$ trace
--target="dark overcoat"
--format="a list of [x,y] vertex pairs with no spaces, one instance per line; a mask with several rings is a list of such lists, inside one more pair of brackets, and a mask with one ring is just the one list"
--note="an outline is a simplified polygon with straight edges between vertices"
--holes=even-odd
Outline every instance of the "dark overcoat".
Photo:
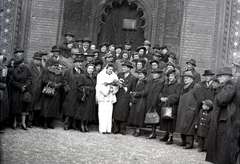
[[[67,45],[71,43],[68,43],[66,39],[65,39],[59,44],[59,48],[61,49],[60,53],[63,57],[68,58],[71,56],[71,47],[70,49]],[[73,46],[72,48],[77,48],[77,43],[74,42],[74,41],[70,42],[74,45]]]
[[212,118],[212,112],[211,108],[210,110],[205,110],[201,109],[198,115],[197,122],[197,134],[198,136],[207,138],[208,137],[208,133],[210,126],[210,125]]
[[2,97],[0,101],[0,123],[4,121],[8,118],[9,114],[9,106],[8,97],[7,80],[7,74],[3,73],[4,71],[8,71],[7,70],[6,66],[2,66],[1,68],[0,66],[0,91],[2,95],[0,96]]
[[214,99],[214,94],[213,89],[211,84],[208,86],[207,87],[206,81],[203,81],[198,84],[202,87],[201,88],[203,93],[204,99],[205,100],[211,100],[213,103]]
[[65,71],[65,73],[63,79],[63,88],[65,93],[65,97],[63,101],[63,113],[66,117],[67,116],[73,117],[75,114],[77,106],[78,96],[78,79],[82,72],[80,72],[80,75],[74,68],[74,67]]
[[28,112],[29,110],[29,103],[22,101],[22,97],[24,92],[22,92],[22,88],[25,84],[26,88],[25,92],[29,91],[29,89],[31,85],[31,78],[29,68],[25,64],[20,66],[19,65],[15,65],[15,66],[9,69],[10,78],[9,81],[11,89],[11,95],[12,95],[10,104],[11,103],[12,104],[11,113],[14,114],[19,114],[23,112]]
[[[174,132],[175,130],[177,111],[179,100],[183,85],[181,84],[176,81],[172,83],[168,83],[164,84],[163,90],[162,91],[159,95],[159,100],[163,97],[167,97],[168,99],[168,103],[169,105],[172,109],[173,119],[161,119],[160,124],[160,130],[171,132]],[[159,101],[160,108],[166,106],[165,102],[163,102]]]
[[130,107],[129,108],[129,103],[131,98],[130,91],[132,91],[134,88],[136,84],[137,78],[132,75],[131,72],[125,79],[124,77],[124,73],[119,73],[118,76],[119,79],[124,79],[124,86],[127,87],[127,91],[125,91],[123,87],[119,89],[118,93],[116,94],[117,100],[118,101],[114,104],[113,111],[113,119],[120,121],[127,121],[128,119]]
[[[96,87],[96,78],[95,76],[91,76],[87,73],[83,74],[78,77],[78,92],[79,94],[77,98],[78,98],[77,105],[77,111],[75,115],[75,119],[84,120],[88,121],[95,120],[96,105],[95,101],[96,102],[95,98],[96,94],[95,85]],[[85,93],[86,95],[85,99],[83,102],[81,99],[82,97]],[[80,96],[81,94],[82,96]]]
[[133,92],[136,92],[136,95],[131,98],[132,105],[131,107],[129,119],[129,123],[133,124],[134,125],[142,126],[144,125],[144,121],[146,112],[146,95],[141,95],[140,93],[144,91],[146,87],[147,83],[147,80],[141,80],[141,82],[138,78],[138,81],[134,89],[133,88]]
[[44,67],[40,63],[39,70],[32,60],[29,64],[30,75],[32,80],[32,84],[29,90],[33,98],[33,100],[30,104],[30,111],[37,110],[41,110],[42,96],[43,85],[42,84],[42,77],[44,69]]
[[[48,67],[48,68],[44,70],[43,75],[43,84],[45,87],[48,83],[50,84],[49,86],[53,88],[55,88],[55,92],[53,96],[52,96],[45,94],[42,95],[42,110],[40,114],[40,116],[46,117],[53,118],[61,119],[61,115],[62,93],[62,88],[63,72],[58,72],[54,71],[52,67]],[[56,84],[56,86],[51,84]]]
[[231,130],[233,126],[233,119],[237,116],[234,116],[235,112],[234,112],[237,108],[233,102],[236,90],[235,83],[233,80],[228,80],[221,86],[217,94],[216,93],[213,109],[213,113],[212,122],[210,126],[208,139],[208,146],[206,160],[214,163],[221,164],[235,164],[236,160],[237,159],[232,157],[233,154],[237,155],[233,152],[233,151],[231,147],[231,141],[230,139],[232,135]]
[[201,90],[201,86],[198,84],[194,82],[192,82],[187,88],[183,88],[180,96],[178,108],[177,115],[176,132],[178,132],[185,135],[195,135],[195,125],[198,113],[203,100],[204,99],[203,94]]

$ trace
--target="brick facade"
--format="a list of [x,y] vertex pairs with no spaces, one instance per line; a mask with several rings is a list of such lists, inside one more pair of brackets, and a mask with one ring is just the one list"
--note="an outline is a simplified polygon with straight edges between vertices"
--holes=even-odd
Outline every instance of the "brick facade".
[[32,57],[34,53],[35,52],[43,49],[47,51],[50,51],[52,46],[57,44],[57,40],[59,31],[60,30],[59,25],[59,21],[61,17],[60,8],[61,10],[61,5],[62,1],[60,0],[32,0],[31,17],[31,25],[29,41],[29,47],[28,58]]
[[211,0],[184,0],[184,8],[183,23],[181,33],[180,64],[182,67],[186,67],[186,61],[190,60],[191,58],[196,60],[197,65],[196,69],[201,73],[203,73],[205,69],[213,69],[212,58],[212,49],[214,32],[215,22],[215,10],[216,6],[215,1]]

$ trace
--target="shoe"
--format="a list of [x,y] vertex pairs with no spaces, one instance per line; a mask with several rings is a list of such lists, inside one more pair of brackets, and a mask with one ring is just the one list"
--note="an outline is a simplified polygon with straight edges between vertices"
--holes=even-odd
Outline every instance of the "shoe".
[[176,145],[180,146],[186,146],[186,143],[182,142],[181,142]]
[[173,137],[171,136],[165,144],[168,145],[173,144]]
[[135,136],[137,132],[135,130],[134,133],[131,135]]
[[198,151],[199,152],[206,152],[206,150],[200,148]]
[[85,128],[80,126],[79,130],[84,133],[85,133]]
[[48,129],[48,127],[46,123],[45,123],[43,127],[43,129]]
[[102,134],[108,134],[106,132],[102,132]]
[[194,147],[192,145],[188,145],[182,148],[186,149],[192,149]]
[[29,129],[25,126],[21,125],[21,129],[26,130],[27,130]]
[[85,125],[84,130],[85,128],[85,132],[89,132],[88,126],[87,128]]
[[156,137],[156,135],[155,134],[151,134],[145,138],[150,139],[155,139]]
[[4,132],[4,130],[0,130],[0,134],[3,134]]
[[69,129],[67,127],[63,127],[65,128],[63,129],[67,131]]
[[159,139],[161,141],[168,141],[169,137],[170,136],[165,134],[163,138]]
[[13,130],[16,130],[18,128],[15,126],[13,126]]
[[106,134],[111,134],[111,132],[106,132]]
[[126,131],[124,129],[121,133],[122,135],[126,135]]
[[138,137],[142,134],[140,132],[136,132],[134,136],[134,137]]

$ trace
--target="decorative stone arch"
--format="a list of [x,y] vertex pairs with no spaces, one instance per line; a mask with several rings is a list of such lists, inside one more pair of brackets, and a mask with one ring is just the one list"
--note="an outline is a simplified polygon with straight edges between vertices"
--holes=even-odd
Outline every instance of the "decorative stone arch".
[[[90,23],[90,30],[89,34],[92,38],[95,44],[97,42],[98,36],[99,33],[101,28],[101,24],[105,22],[101,22],[101,19],[102,15],[106,15],[105,9],[108,7],[114,8],[113,7],[113,3],[116,2],[120,3],[121,4],[123,0],[115,0],[103,1],[101,0],[97,3],[93,3],[92,9],[92,13]],[[143,16],[140,18],[145,21],[145,24],[139,28],[142,28],[144,32],[144,38],[150,40],[151,36],[153,19],[152,15],[153,10],[154,10],[152,6],[149,1],[143,0],[137,0],[139,1],[131,0],[127,0],[129,5],[136,4],[137,6],[137,10],[139,10],[143,12]]]

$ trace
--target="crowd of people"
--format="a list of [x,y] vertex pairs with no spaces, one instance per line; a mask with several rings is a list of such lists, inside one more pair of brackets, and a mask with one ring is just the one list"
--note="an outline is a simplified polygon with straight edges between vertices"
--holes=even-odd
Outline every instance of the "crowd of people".
[[[99,133],[104,134],[119,134],[126,135],[127,125],[136,127],[133,136],[137,137],[143,134],[141,129],[147,125],[151,127],[151,133],[145,137],[150,140],[156,138],[156,130],[158,126],[166,134],[159,140],[169,145],[173,143],[173,132],[181,133],[181,142],[177,144],[185,149],[193,149],[194,137],[197,136],[199,147],[199,152],[207,151],[206,160],[218,164],[236,163],[239,158],[239,129],[240,125],[239,116],[240,58],[235,59],[231,67],[224,67],[216,74],[209,70],[205,70],[203,75],[196,71],[196,62],[193,58],[186,62],[186,69],[181,70],[176,61],[177,55],[169,50],[167,46],[152,45],[146,39],[141,47],[140,45],[136,50],[132,50],[132,41],[126,41],[123,46],[111,44],[107,42],[100,44],[98,50],[88,37],[75,39],[73,33],[65,33],[65,40],[58,45],[52,47],[51,52],[41,51],[35,52],[31,60],[25,61],[23,50],[17,46],[11,60],[0,54],[0,133],[4,133],[4,128],[9,125],[16,131],[21,119],[20,125],[23,130],[28,130],[34,126],[39,126],[45,129],[54,128],[53,120],[57,119],[64,121],[64,130],[73,129],[83,132],[89,132],[89,124],[95,123],[99,124]],[[157,123],[146,123],[146,114],[156,112],[160,119]],[[163,117],[165,106],[172,111],[168,118]],[[201,81],[201,77],[206,78]]]

